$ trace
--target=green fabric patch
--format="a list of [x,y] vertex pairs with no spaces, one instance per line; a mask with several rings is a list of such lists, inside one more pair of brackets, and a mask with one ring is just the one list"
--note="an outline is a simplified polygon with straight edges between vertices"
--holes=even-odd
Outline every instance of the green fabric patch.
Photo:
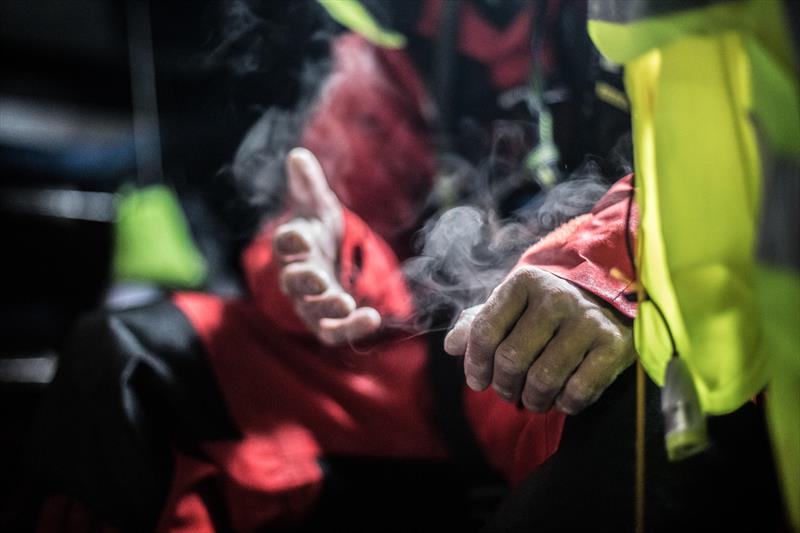
[[334,20],[365,38],[372,43],[385,48],[397,49],[405,47],[406,39],[402,34],[382,28],[365,7],[357,0],[317,0]]
[[135,281],[152,281],[170,287],[197,288],[206,280],[207,269],[205,261],[195,246],[182,210],[173,192],[164,185],[155,185],[140,189],[124,189],[120,194],[117,209],[117,220],[115,228],[115,251],[113,261],[114,278]]

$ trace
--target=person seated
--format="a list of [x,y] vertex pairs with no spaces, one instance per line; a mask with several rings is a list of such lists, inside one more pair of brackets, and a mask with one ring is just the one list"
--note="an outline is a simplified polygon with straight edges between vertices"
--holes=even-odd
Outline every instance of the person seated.
[[[449,352],[467,351],[467,390],[443,393],[430,383],[429,359],[442,359],[423,337],[400,334],[392,327],[413,317],[415,302],[400,268],[424,200],[433,186],[434,160],[424,87],[404,53],[382,50],[351,33],[334,42],[332,70],[306,116],[294,150],[288,153],[264,140],[263,150],[243,150],[235,163],[253,170],[248,177],[276,181],[284,161],[287,187],[282,216],[267,221],[241,256],[249,293],[237,300],[179,291],[167,302],[144,308],[97,314],[82,322],[63,352],[55,380],[44,400],[37,438],[36,467],[51,489],[67,497],[50,499],[42,515],[41,530],[68,530],[85,517],[126,530],[210,531],[228,528],[239,531],[304,524],[325,491],[327,458],[417,459],[439,465],[468,454],[485,458],[486,468],[513,484],[525,478],[557,450],[566,412],[576,412],[590,403],[633,359],[630,322],[636,306],[623,296],[628,285],[608,273],[623,245],[624,210],[630,197],[630,183],[620,182],[594,209],[533,246],[494,293],[496,298],[525,295],[525,299],[502,302],[513,306],[503,321],[475,328],[466,341],[460,327],[446,340]],[[513,350],[541,349],[539,358],[489,360],[498,347],[514,358]],[[517,312],[523,324],[542,322],[548,327],[505,331]],[[257,125],[242,146],[264,137],[264,124]],[[442,398],[461,409],[441,413]],[[492,381],[497,392],[483,391]],[[436,521],[419,527],[436,529]],[[243,163],[242,156],[260,155]]]

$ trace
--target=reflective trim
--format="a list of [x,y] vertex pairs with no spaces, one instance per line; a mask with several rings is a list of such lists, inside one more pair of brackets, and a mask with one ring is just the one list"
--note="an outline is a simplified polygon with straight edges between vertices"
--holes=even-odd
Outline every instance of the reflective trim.
[[365,7],[357,0],[317,0],[320,4],[336,22],[359,34],[372,43],[385,48],[403,48],[406,43],[405,37],[401,34],[384,28],[376,21]]

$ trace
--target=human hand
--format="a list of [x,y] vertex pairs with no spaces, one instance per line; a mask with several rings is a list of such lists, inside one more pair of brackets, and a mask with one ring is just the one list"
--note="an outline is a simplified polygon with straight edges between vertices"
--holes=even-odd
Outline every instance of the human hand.
[[452,355],[465,355],[465,375],[468,386],[477,392],[486,389],[490,384],[503,399],[516,404],[519,400],[529,410],[543,412],[554,406],[567,414],[575,414],[597,400],[602,393],[635,358],[631,325],[606,303],[564,280],[542,269],[526,266],[517,269],[493,291],[485,303],[465,310],[445,340],[445,350]]
[[373,307],[358,307],[352,296],[346,292],[337,280],[338,252],[341,245],[344,228],[343,210],[339,200],[329,186],[322,168],[314,155],[306,149],[296,148],[287,155],[287,167],[289,206],[282,223],[276,227],[273,238],[274,257],[281,263],[280,280],[281,290],[292,299],[296,313],[322,343],[333,346],[357,341],[373,333],[380,327],[381,317]]

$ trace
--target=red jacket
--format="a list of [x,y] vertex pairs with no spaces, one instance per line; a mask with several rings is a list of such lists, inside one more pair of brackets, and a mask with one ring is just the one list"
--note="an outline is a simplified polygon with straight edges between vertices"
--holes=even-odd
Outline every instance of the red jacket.
[[[247,298],[230,300],[199,293],[177,293],[173,301],[198,333],[231,416],[243,435],[240,440],[201,443],[204,461],[176,452],[173,486],[161,519],[160,530],[201,532],[212,530],[210,517],[196,489],[201,482],[213,477],[222,490],[234,531],[254,530],[274,521],[286,523],[310,510],[324,477],[317,460],[324,454],[347,454],[363,456],[444,459],[449,455],[433,419],[433,398],[426,372],[427,345],[421,337],[380,339],[368,346],[329,348],[317,342],[294,313],[292,304],[278,289],[278,266],[272,259],[269,226],[246,249],[242,259],[249,290]],[[360,304],[373,306],[384,316],[406,317],[414,311],[411,297],[397,260],[406,254],[401,238],[411,227],[433,180],[434,160],[426,125],[426,98],[422,85],[402,52],[381,52],[354,35],[342,37],[334,48],[334,70],[304,131],[303,144],[317,155],[335,192],[347,207],[341,251],[340,282]],[[591,212],[566,224],[529,248],[519,263],[539,266],[596,294],[632,318],[635,305],[624,297],[628,287],[610,275],[612,266],[633,278],[626,256],[624,233],[631,186],[626,178],[612,188]],[[565,416],[559,412],[535,414],[501,401],[491,390],[480,393],[465,391],[466,417],[489,463],[513,483],[527,476],[557,449]],[[52,514],[41,528],[51,532],[58,521]],[[361,261],[352,260],[358,248]]]
[[[325,453],[394,457],[444,458],[447,452],[431,419],[432,401],[425,369],[426,346],[422,338],[380,340],[367,348],[328,348],[317,342],[294,313],[292,303],[278,290],[278,266],[272,259],[269,229],[255,239],[242,258],[251,296],[246,300],[227,301],[203,294],[177,294],[174,300],[203,338],[229,409],[245,436],[241,442],[208,445],[209,463],[179,457],[172,502],[164,517],[164,528],[176,530],[203,520],[199,500],[192,497],[192,485],[208,475],[224,478],[235,529],[248,530],[287,514],[302,514],[312,503],[322,478],[317,458]],[[411,296],[399,270],[398,257],[385,240],[393,237],[390,229],[413,212],[420,193],[430,182],[432,154],[415,118],[421,116],[423,97],[405,59],[395,54],[388,60],[354,35],[340,40],[334,53],[337,60],[329,90],[307,127],[303,143],[318,155],[335,191],[346,205],[340,282],[361,303],[373,306],[384,316],[407,316],[412,310]],[[615,185],[589,214],[574,219],[531,247],[520,262],[542,267],[598,295],[631,318],[636,306],[625,298],[626,284],[609,275],[613,265],[633,278],[625,255],[624,224],[631,188],[628,178]],[[467,417],[490,463],[513,482],[523,479],[557,449],[564,416],[555,411],[544,414],[530,413],[500,400],[493,392],[466,392]],[[348,81],[357,76],[359,89],[373,93],[361,99],[358,113],[347,114],[359,92]],[[360,268],[351,261],[355,248],[362,250]],[[387,83],[401,70],[406,84]],[[416,169],[408,180],[402,179],[410,169]],[[337,144],[349,149],[336,154]],[[391,144],[374,140],[392,138]],[[375,201],[391,196],[392,202]]]

